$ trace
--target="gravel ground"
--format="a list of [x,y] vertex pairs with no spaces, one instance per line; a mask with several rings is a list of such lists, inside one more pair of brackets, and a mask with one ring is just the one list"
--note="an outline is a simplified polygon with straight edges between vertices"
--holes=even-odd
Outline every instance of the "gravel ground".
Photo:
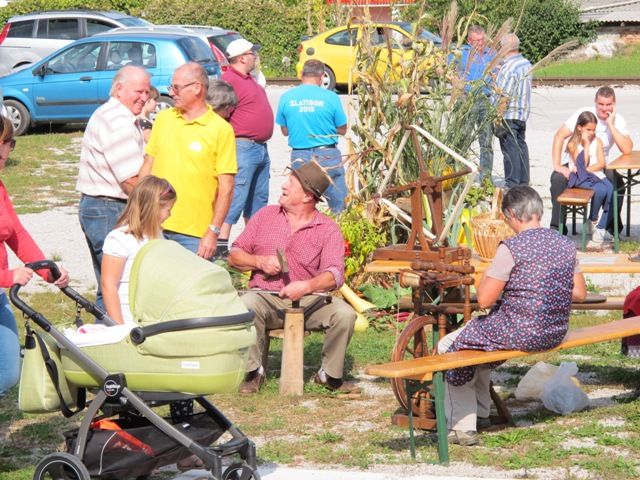
[[[550,209],[548,182],[551,169],[550,151],[553,133],[578,107],[592,105],[595,88],[576,87],[558,88],[543,87],[535,89],[532,102],[532,114],[528,124],[527,139],[530,151],[532,184],[545,200],[547,210],[545,222],[547,222]],[[78,223],[76,208],[58,208],[39,214],[27,214],[21,216],[23,223],[49,257],[59,259],[61,264],[70,272],[73,287],[82,291],[95,289],[96,283],[87,247]],[[271,168],[270,203],[276,203],[290,155],[286,139],[276,126],[273,137],[268,144],[272,163]],[[624,115],[637,148],[640,148],[640,117],[636,115],[633,106],[640,105],[640,87],[626,86],[617,90],[619,112]],[[623,294],[635,286],[636,280],[630,275],[609,276],[599,275],[593,277],[593,282],[611,293]],[[497,139],[494,143],[495,156],[494,163],[494,180],[499,184],[503,179],[502,159]],[[281,87],[268,87],[268,96],[275,112],[279,98],[286,89]],[[342,94],[341,98],[352,119],[354,110],[348,106],[348,97]],[[632,211],[632,219],[638,218],[638,201],[634,201]],[[32,282],[24,291],[42,288],[39,282]],[[632,230],[632,237],[638,238],[640,228],[636,222]],[[232,239],[242,230],[242,221],[232,231]],[[619,152],[614,148],[611,155],[616,157]],[[17,260],[12,256],[11,265],[17,264]],[[341,143],[344,151],[344,139]]]

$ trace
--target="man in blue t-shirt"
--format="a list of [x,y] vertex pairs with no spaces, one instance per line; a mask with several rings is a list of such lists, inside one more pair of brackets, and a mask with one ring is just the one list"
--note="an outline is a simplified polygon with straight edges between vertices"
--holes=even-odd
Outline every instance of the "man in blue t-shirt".
[[287,92],[281,97],[276,115],[276,122],[281,128],[283,134],[289,137],[288,144],[292,148],[291,167],[295,169],[313,159],[319,163],[331,177],[332,183],[325,193],[331,212],[338,213],[344,209],[347,190],[341,153],[337,147],[338,136],[346,133],[347,119],[338,95],[321,87],[325,66],[320,60],[307,60],[304,65],[302,71],[301,85]]
[[[487,120],[490,106],[491,84],[491,74],[487,70],[490,64],[495,59],[496,52],[486,47],[486,33],[483,27],[479,25],[473,25],[468,28],[467,43],[461,49],[461,57],[457,68],[459,76],[466,81],[465,90],[466,94],[475,96],[473,107],[470,112],[474,126],[480,130],[478,139],[480,150],[480,172],[481,178],[491,178],[493,166],[493,134],[492,123]],[[484,85],[479,84],[484,81]]]

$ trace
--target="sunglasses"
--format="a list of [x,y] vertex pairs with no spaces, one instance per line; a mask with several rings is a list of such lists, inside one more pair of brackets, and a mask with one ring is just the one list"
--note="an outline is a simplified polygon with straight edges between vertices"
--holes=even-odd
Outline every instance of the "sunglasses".
[[160,196],[161,199],[163,199],[167,197],[168,196],[174,196],[176,192],[175,191],[173,187],[169,184],[167,186],[162,192]]

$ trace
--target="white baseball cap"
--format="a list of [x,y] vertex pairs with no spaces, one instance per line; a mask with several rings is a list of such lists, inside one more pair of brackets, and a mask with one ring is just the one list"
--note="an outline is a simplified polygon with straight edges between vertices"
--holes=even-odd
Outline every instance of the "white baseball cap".
[[255,51],[259,50],[260,46],[254,44],[243,38],[242,38],[231,41],[227,47],[226,51],[229,58],[232,58],[246,53],[252,50]]

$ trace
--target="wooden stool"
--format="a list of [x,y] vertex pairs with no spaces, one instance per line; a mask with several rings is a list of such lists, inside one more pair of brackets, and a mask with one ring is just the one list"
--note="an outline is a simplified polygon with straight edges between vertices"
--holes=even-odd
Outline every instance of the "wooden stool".
[[557,199],[559,205],[561,205],[559,215],[558,230],[562,235],[562,231],[564,224],[565,212],[572,213],[572,234],[576,235],[576,214],[582,213],[582,237],[581,250],[586,251],[587,219],[587,210],[595,191],[589,189],[571,188],[567,188]]

